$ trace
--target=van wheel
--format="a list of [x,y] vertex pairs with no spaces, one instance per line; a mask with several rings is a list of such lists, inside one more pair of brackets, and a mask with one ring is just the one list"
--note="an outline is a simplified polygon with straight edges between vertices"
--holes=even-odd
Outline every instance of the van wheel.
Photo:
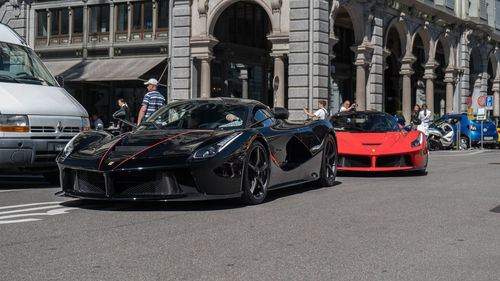
[[459,145],[459,149],[461,150],[465,150],[469,148],[469,140],[467,136],[462,136],[464,135],[460,136]]

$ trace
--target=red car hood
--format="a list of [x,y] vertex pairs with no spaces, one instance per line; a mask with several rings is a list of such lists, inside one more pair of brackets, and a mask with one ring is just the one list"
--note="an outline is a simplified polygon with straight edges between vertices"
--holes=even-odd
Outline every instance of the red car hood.
[[425,142],[419,146],[415,147],[411,147],[411,143],[417,139],[420,132],[418,131],[412,131],[407,133],[397,132],[375,133],[337,132],[339,154],[362,155],[374,155],[395,154],[406,153],[422,149]]

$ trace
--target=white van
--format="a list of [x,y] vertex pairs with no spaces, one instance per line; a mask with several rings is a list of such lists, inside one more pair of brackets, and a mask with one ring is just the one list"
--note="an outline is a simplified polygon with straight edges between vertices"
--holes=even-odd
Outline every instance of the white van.
[[0,173],[20,172],[41,173],[49,180],[54,181],[58,179],[57,169],[55,158],[69,140],[78,133],[89,129],[90,125],[87,112],[65,89],[61,87],[34,52],[20,36],[8,26],[0,23]]

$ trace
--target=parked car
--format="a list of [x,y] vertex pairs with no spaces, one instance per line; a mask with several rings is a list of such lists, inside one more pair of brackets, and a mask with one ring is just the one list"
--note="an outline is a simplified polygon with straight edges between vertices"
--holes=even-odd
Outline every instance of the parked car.
[[499,136],[498,140],[497,147],[500,148],[500,117],[490,117],[494,123],[497,128],[497,131]]
[[62,88],[46,68],[36,54],[18,34],[6,25],[0,23],[0,171],[5,172],[16,172],[43,173],[46,178],[54,182],[59,179],[55,160],[57,155],[71,138],[80,132],[89,129],[89,121],[87,112],[71,95]]
[[329,120],[336,132],[339,146],[339,158],[338,171],[361,171],[372,172],[395,171],[414,171],[420,173],[425,173],[428,161],[428,150],[425,137],[423,133],[419,131],[412,131],[408,132],[402,128],[396,121],[394,117],[386,113],[373,111],[366,111],[356,112],[351,111],[334,114]]
[[324,120],[314,120],[294,123],[287,121],[288,111],[282,107],[271,110],[260,102],[242,99],[214,98],[173,102],[157,111],[135,130],[116,137],[105,131],[90,131],[79,134],[67,145],[57,160],[60,170],[62,195],[72,197],[111,200],[193,200],[241,197],[247,204],[260,204],[265,198],[268,190],[314,181],[323,186],[333,186],[337,170],[337,144],[335,134],[330,123]]
[[433,121],[433,123],[439,123],[445,121],[452,125],[456,137],[458,133],[457,130],[458,126],[460,126],[460,130],[459,143],[461,149],[466,149],[470,147],[470,143],[474,146],[478,146],[482,143],[487,146],[495,146],[498,142],[498,138],[499,138],[496,126],[491,118],[484,120],[482,126],[483,130],[482,134],[483,138],[481,141],[481,121],[476,119],[472,120],[468,120],[467,114],[456,114],[452,115],[445,115]]

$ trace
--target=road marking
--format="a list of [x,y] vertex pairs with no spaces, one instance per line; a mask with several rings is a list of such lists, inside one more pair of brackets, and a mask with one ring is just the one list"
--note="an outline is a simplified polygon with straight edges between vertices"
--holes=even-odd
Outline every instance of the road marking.
[[[58,202],[44,202],[24,204],[19,205],[5,206],[0,207],[0,210],[7,210],[0,212],[0,224],[10,224],[17,223],[38,221],[43,219],[37,217],[44,216],[52,216],[56,215],[65,214],[69,212],[68,211],[76,209],[61,205],[64,201]],[[45,212],[35,212],[41,210],[48,210]]]
[[36,203],[24,204],[20,205],[6,206],[0,207],[0,209],[11,209],[16,208],[27,207],[41,205],[59,205],[60,203],[64,203],[64,201],[55,201],[51,202],[44,202]]
[[0,193],[9,192],[14,192],[23,191],[21,190],[0,190]]

